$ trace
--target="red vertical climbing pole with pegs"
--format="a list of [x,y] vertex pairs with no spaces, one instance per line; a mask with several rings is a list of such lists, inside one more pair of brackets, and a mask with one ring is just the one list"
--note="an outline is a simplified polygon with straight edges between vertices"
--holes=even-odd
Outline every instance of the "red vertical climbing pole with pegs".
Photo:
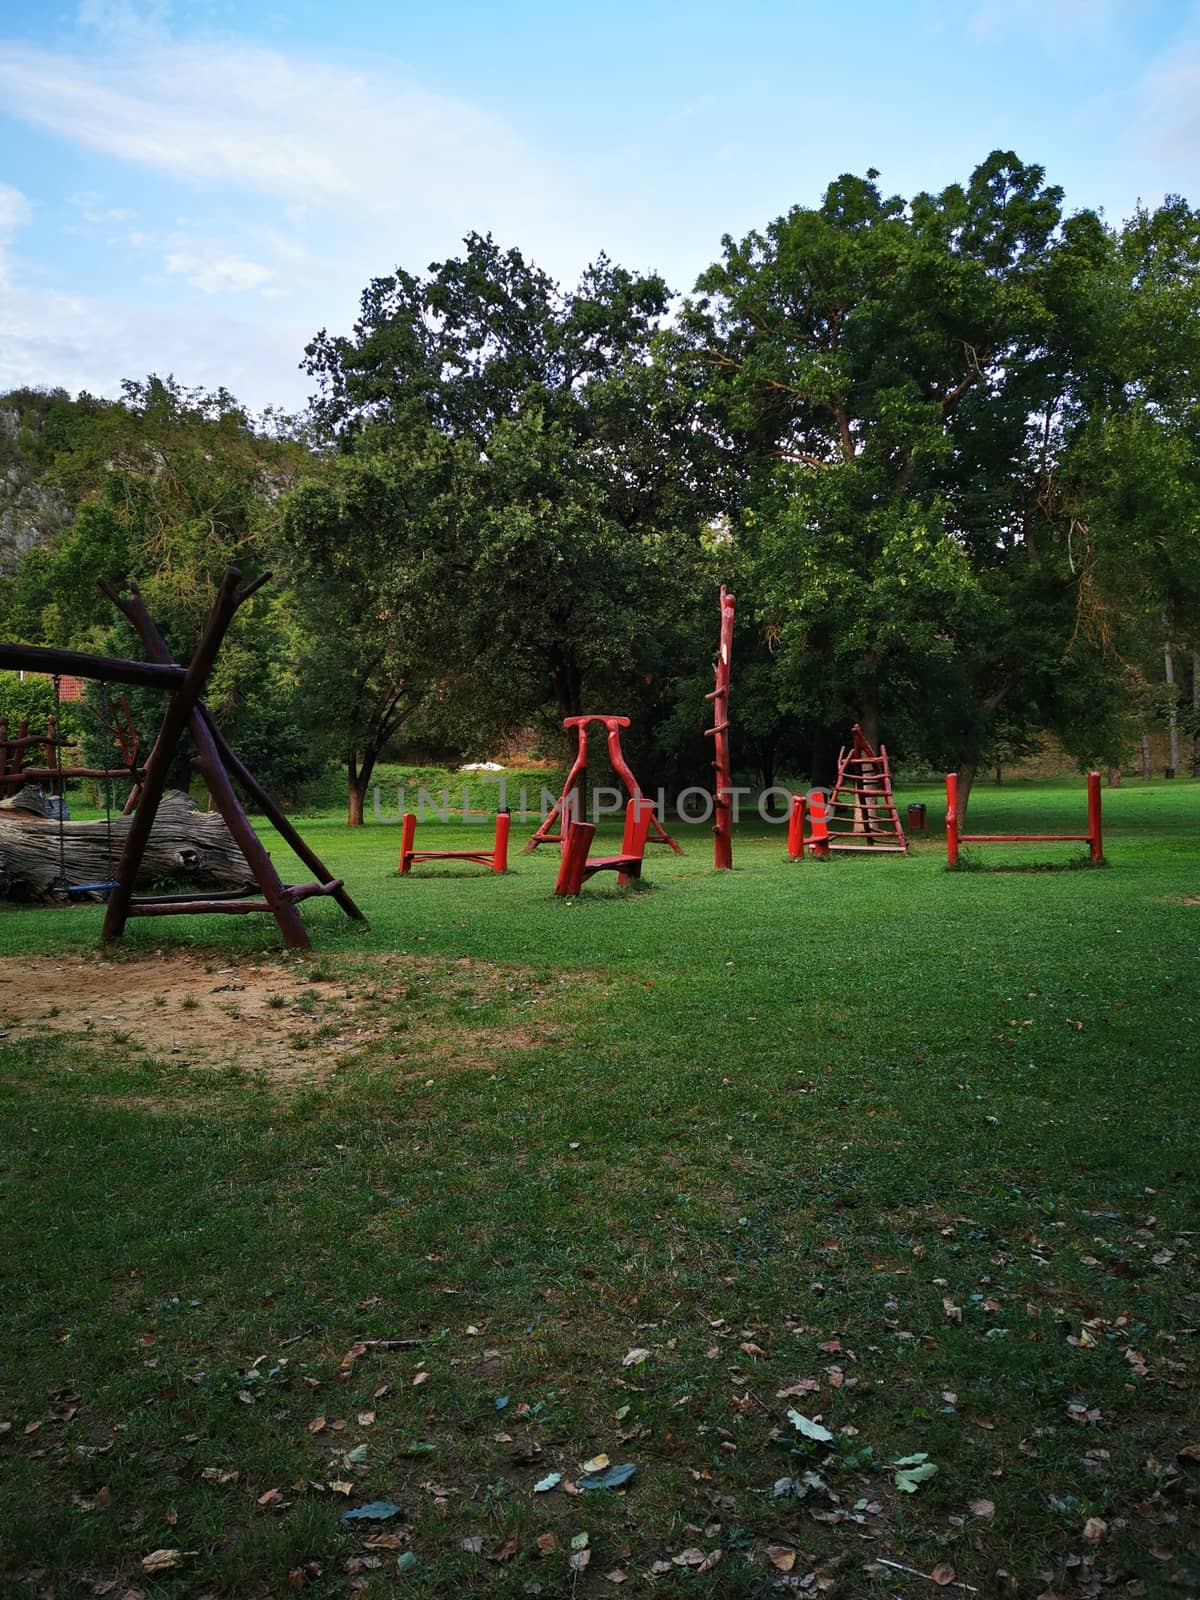
[[[576,728],[578,736],[577,753],[560,795],[548,815],[531,837],[525,848],[525,853],[530,853],[543,843],[561,843],[563,836],[563,818],[569,811],[577,782],[581,782],[587,771],[587,725],[597,721],[606,726],[609,758],[614,770],[632,801],[641,802],[644,798],[636,778],[625,760],[620,743],[620,729],[630,727],[630,718],[598,714],[563,718],[563,728]],[[650,826],[655,842],[666,844],[677,853],[682,854],[681,847],[664,829],[651,808]],[[553,831],[557,822],[559,831]]]
[[735,607],[735,597],[722,585],[720,592],[720,623],[719,646],[715,667],[715,687],[705,698],[713,702],[713,726],[705,734],[714,738],[714,870],[732,870],[732,786],[728,732],[729,726],[729,693]]

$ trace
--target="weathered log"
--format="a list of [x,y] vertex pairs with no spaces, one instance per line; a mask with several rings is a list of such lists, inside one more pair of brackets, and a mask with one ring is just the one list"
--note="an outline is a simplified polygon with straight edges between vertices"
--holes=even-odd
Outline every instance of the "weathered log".
[[[174,790],[163,798],[136,878],[139,889],[167,880],[185,880],[198,886],[221,885],[240,887],[253,881],[252,873],[219,813],[201,813],[189,796]],[[29,786],[0,804],[0,898],[48,902],[63,897],[57,887],[60,874],[60,829],[41,790]],[[106,821],[62,823],[62,853],[64,857],[68,887],[111,883],[132,819],[112,817],[110,848]]]

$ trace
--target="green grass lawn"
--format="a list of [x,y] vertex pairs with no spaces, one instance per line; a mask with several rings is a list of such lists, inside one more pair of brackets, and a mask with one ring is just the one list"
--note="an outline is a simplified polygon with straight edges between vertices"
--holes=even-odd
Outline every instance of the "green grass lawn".
[[[515,825],[511,875],[438,865],[395,876],[399,828],[314,817],[303,829],[371,918],[365,932],[324,901],[305,907],[318,949],[307,961],[282,957],[269,920],[196,918],[135,923],[107,969],[114,989],[151,969],[173,1016],[182,966],[212,980],[188,1011],[216,1026],[231,1009],[228,972],[267,974],[297,1071],[246,1061],[214,1070],[201,1051],[148,1050],[101,1027],[66,1035],[21,1026],[1,1038],[0,1575],[17,1596],[508,1595],[921,1596],[953,1582],[992,1596],[1200,1593],[1196,1094],[1200,1056],[1200,785],[1183,780],[1106,792],[1104,869],[947,873],[939,822],[908,858],[787,863],[782,827],[744,825],[731,874],[713,874],[707,830],[679,827],[685,856],[653,848],[645,888],[622,894],[601,877],[574,903],[553,899],[554,853],[520,854],[532,824]],[[36,960],[49,1009],[70,1007],[71,957],[95,949],[101,910],[0,910],[0,979]],[[973,831],[1079,831],[1086,807],[1079,782],[981,786],[971,802]],[[1082,846],[979,848],[980,864],[1066,863]],[[622,1490],[579,1488],[587,1462],[637,1467]],[[419,840],[486,847],[489,826],[423,828]],[[341,1522],[344,1512],[385,1500],[400,1508],[386,1520]],[[166,1548],[182,1563],[148,1575],[143,1558]],[[941,819],[934,788],[899,793]]]

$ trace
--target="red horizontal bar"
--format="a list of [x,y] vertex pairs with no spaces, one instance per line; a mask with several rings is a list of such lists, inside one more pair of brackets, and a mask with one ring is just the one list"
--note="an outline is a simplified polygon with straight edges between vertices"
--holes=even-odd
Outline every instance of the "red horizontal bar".
[[453,859],[474,861],[490,865],[493,860],[493,852],[486,853],[465,851],[461,852],[448,851],[446,852],[413,852],[408,857],[409,862],[417,862],[429,860],[448,860]]
[[1090,842],[1090,835],[1051,835],[1047,834],[1037,835],[975,835],[959,834],[960,843],[999,842]]

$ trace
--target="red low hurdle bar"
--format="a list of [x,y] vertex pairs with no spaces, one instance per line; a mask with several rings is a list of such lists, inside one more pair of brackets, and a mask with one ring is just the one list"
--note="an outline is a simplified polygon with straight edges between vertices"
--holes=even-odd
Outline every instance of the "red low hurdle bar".
[[493,851],[416,851],[414,845],[417,817],[412,813],[405,813],[402,822],[401,848],[398,870],[401,875],[408,874],[413,863],[435,860],[467,860],[486,865],[496,874],[507,873],[507,855],[511,818],[511,812],[506,808],[497,813]]
[[1003,834],[968,834],[960,832],[958,824],[958,789],[956,773],[946,774],[946,837],[948,864],[951,868],[958,864],[960,845],[1000,843],[1063,842],[1083,842],[1089,845],[1092,864],[1098,864],[1102,858],[1101,801],[1100,775],[1096,770],[1087,774],[1088,812],[1088,833],[1081,835],[1044,834],[1025,835]]

